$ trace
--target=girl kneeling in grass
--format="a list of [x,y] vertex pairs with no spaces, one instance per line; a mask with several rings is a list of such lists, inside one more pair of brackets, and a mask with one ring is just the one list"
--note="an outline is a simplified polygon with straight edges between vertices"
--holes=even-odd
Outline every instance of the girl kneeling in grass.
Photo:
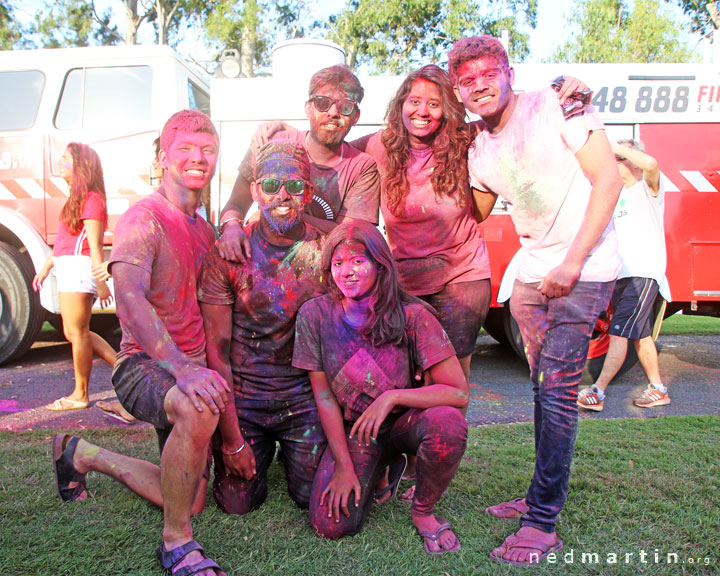
[[[305,303],[298,313],[293,365],[308,370],[324,431],[329,443],[316,474],[310,500],[310,523],[322,537],[337,538],[358,533],[368,513],[375,487],[389,464],[391,469],[390,488],[395,493],[404,468],[404,453],[417,454],[417,486],[412,505],[412,520],[430,555],[459,550],[459,541],[444,518],[434,516],[434,507],[455,475],[466,446],[467,426],[461,411],[468,403],[468,384],[449,339],[428,304],[403,292],[399,285],[397,272],[388,246],[376,227],[366,222],[353,221],[335,228],[327,237],[322,256],[323,274],[330,293]],[[416,388],[413,375],[416,367],[430,373],[433,384]]]

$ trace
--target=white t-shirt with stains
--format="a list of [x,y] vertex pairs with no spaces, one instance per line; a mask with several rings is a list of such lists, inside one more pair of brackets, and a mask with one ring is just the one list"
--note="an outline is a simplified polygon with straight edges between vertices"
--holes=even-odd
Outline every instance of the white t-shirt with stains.
[[[583,147],[592,131],[604,129],[602,122],[592,106],[584,114],[567,120],[563,117],[556,93],[550,88],[541,91],[519,94],[515,110],[507,125],[498,133],[480,132],[469,151],[469,169],[472,186],[480,190],[490,190],[506,200],[521,243],[517,273],[518,280],[528,283],[541,281],[549,271],[561,264],[580,227],[590,198],[591,184],[584,175],[575,154]],[[620,268],[615,231],[611,220],[594,248],[584,262],[580,277],[581,281],[604,282],[614,280]]]

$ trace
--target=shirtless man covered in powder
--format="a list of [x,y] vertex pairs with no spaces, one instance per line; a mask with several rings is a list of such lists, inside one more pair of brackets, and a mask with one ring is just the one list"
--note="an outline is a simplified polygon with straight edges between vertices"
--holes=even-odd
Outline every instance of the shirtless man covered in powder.
[[[337,65],[319,70],[311,78],[305,110],[310,126],[309,131],[298,131],[283,123],[270,123],[266,128],[271,134],[281,127],[286,130],[273,134],[272,139],[291,139],[305,147],[310,161],[310,181],[314,188],[314,194],[306,208],[305,221],[327,234],[335,225],[351,219],[359,219],[378,224],[380,184],[377,167],[373,159],[344,141],[351,128],[357,123],[360,115],[359,105],[364,95],[364,91],[357,77],[345,66]],[[253,200],[250,189],[254,176],[257,149],[251,147],[243,160],[230,198],[221,215],[219,227],[221,235],[219,246],[221,257],[241,262],[251,253],[251,244],[241,225]]]
[[219,137],[210,119],[200,111],[186,110],[172,116],[161,131],[159,159],[165,173],[162,184],[155,193],[131,207],[118,222],[110,262],[116,290],[117,308],[123,335],[112,378],[118,399],[135,418],[155,425],[161,452],[161,466],[111,452],[67,434],[57,434],[53,443],[53,462],[58,493],[64,502],[86,499],[86,472],[97,471],[114,478],[145,499],[164,509],[164,530],[158,556],[161,564],[173,574],[225,575],[215,562],[208,558],[193,537],[191,515],[204,509],[207,481],[205,474],[209,443],[232,392],[228,382],[216,372],[205,367],[205,336],[195,287],[202,262],[215,237],[211,226],[196,214],[202,191],[215,175]]
[[456,92],[468,110],[481,116],[481,130],[469,152],[468,163],[471,185],[491,208],[498,194],[506,200],[522,246],[518,256],[518,269],[510,304],[513,315],[520,327],[530,367],[534,395],[535,471],[526,496],[488,508],[486,512],[502,518],[520,518],[520,529],[489,555],[494,560],[519,566],[535,563],[563,546],[555,531],[557,518],[565,503],[577,430],[578,410],[576,402],[579,384],[596,318],[607,307],[620,266],[614,229],[610,220],[623,184],[601,121],[593,109],[565,118],[552,89],[517,94],[513,90],[514,74],[502,44],[490,35],[459,40],[449,54],[449,70]]
[[215,465],[213,492],[220,507],[227,513],[244,514],[260,507],[267,495],[267,472],[279,441],[290,494],[298,506],[308,508],[312,482],[326,443],[307,372],[292,366],[297,311],[303,303],[323,292],[321,265],[322,232],[304,221],[303,211],[312,198],[314,188],[310,183],[310,165],[305,150],[300,143],[290,140],[274,140],[258,150],[251,185],[252,193],[260,208],[260,218],[243,229],[251,245],[250,256],[244,264],[223,260],[217,247],[208,254],[203,267],[198,292],[207,338],[208,365],[234,384],[235,410],[226,410],[220,418],[219,431],[213,442]]

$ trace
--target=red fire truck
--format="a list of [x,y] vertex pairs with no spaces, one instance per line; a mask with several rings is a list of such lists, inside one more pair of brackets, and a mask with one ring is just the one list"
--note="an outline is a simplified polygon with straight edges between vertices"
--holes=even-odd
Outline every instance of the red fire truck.
[[48,312],[59,313],[54,275],[49,277],[39,295],[32,290],[31,281],[50,253],[55,240],[59,212],[67,197],[67,184],[60,178],[58,163],[68,142],[78,141],[91,145],[100,155],[104,169],[110,224],[103,243],[110,246],[116,220],[131,204],[153,191],[149,179],[153,153],[152,144],[166,119],[177,110],[190,107],[209,112],[209,87],[201,75],[181,60],[167,46],[121,46],[48,50],[0,51],[0,222],[0,363],[18,357],[32,345]]

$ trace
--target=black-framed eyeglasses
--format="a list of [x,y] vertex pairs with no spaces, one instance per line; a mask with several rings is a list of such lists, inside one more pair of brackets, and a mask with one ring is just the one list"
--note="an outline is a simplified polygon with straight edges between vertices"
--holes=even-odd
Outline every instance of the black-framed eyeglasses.
[[319,112],[325,112],[329,110],[334,103],[337,110],[341,115],[348,116],[352,114],[355,111],[357,104],[354,100],[346,99],[337,99],[326,96],[318,95],[314,95],[309,98]]
[[283,180],[271,178],[267,178],[260,180],[261,188],[264,194],[273,195],[279,192],[280,188],[284,185],[288,194],[294,196],[302,196],[305,190],[305,181],[297,179],[293,179]]

